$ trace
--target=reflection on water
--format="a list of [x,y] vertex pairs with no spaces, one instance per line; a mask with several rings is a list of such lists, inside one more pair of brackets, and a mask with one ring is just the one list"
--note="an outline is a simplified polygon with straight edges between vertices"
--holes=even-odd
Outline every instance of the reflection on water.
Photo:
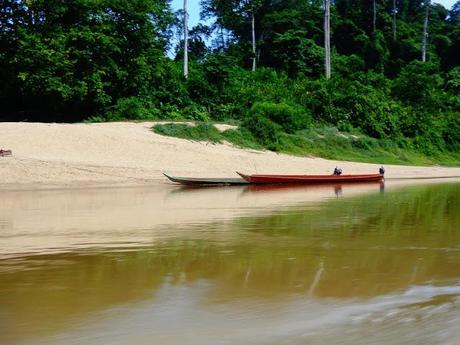
[[[209,196],[234,198],[253,210],[253,214],[237,212],[226,218],[226,201],[219,201],[219,220],[171,223],[162,230],[175,236],[158,236],[149,244],[142,241],[140,246],[111,248],[97,247],[54,253],[50,251],[28,256],[6,256],[0,262],[0,344],[326,344],[458,344],[460,311],[460,184],[442,184],[381,190],[378,184],[360,195],[349,197],[347,187],[337,193],[337,187],[327,189],[328,196],[318,204],[310,202],[299,203],[301,193],[309,201],[309,191],[295,189],[298,197],[288,196],[293,190],[273,189],[226,189],[210,191],[193,190],[180,193],[177,205],[186,205]],[[136,238],[136,231],[146,234],[149,222],[153,228],[157,223],[148,219],[132,219],[133,228],[129,226],[129,216],[122,226]],[[292,199],[294,207],[266,209],[259,198]],[[0,223],[0,230],[11,235],[14,224],[31,224],[12,217]],[[83,219],[80,223],[95,228],[104,221]],[[101,200],[96,198],[89,207],[105,210]],[[80,208],[78,213],[84,218],[97,216]],[[46,236],[45,224],[37,224],[42,229],[35,237]],[[59,222],[52,217],[51,227],[58,227]],[[139,216],[139,209],[132,206],[133,216]],[[29,220],[46,218],[37,213]],[[79,218],[72,212],[77,229]],[[243,201],[248,192],[251,202]]]
[[[179,235],[183,238],[186,231],[182,226],[179,230],[177,225],[192,224],[207,224],[213,221],[223,221],[255,214],[267,214],[275,209],[324,202],[334,197],[333,186],[323,186],[315,187],[295,186],[287,190],[272,189],[257,193],[251,188],[238,187],[232,188],[182,188],[159,186],[161,187],[73,190],[55,190],[30,192],[18,191],[3,191],[0,200],[0,220],[3,225],[0,235],[0,258],[36,253],[64,252],[77,249],[100,247],[139,246]],[[343,195],[348,196],[375,192],[377,185],[348,185],[343,187]],[[194,239],[198,231],[194,228]],[[225,230],[221,223],[218,228]],[[207,226],[201,229],[206,233]]]

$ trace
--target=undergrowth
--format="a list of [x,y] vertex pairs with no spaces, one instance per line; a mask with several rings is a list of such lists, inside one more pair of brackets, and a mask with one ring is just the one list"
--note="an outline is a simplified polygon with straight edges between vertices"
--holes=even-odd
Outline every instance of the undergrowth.
[[413,150],[408,142],[406,147],[402,147],[387,139],[375,139],[360,133],[350,133],[338,131],[335,127],[313,127],[307,130],[298,131],[292,134],[287,134],[277,127],[270,128],[270,140],[259,130],[263,124],[254,123],[244,124],[236,129],[230,129],[220,132],[212,123],[206,122],[193,125],[180,123],[158,124],[152,128],[154,132],[162,135],[197,141],[204,141],[214,143],[222,143],[227,142],[239,147],[260,150],[266,149],[278,152],[300,156],[315,156],[329,159],[386,164],[433,165],[440,165],[452,166],[460,164],[460,154],[449,152],[437,152],[429,156]]

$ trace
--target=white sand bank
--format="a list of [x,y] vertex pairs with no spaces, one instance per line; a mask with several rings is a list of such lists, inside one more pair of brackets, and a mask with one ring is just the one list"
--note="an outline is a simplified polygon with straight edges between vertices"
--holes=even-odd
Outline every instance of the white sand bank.
[[[377,172],[379,166],[372,164],[333,161],[319,158],[297,157],[281,154],[239,149],[228,145],[203,143],[161,136],[154,133],[150,130],[154,123],[150,122],[137,123],[63,124],[23,123],[0,123],[0,148],[13,150],[13,157],[0,157],[0,185],[19,186],[68,185],[74,186],[99,185],[129,185],[166,183],[166,179],[162,176],[161,172],[182,176],[236,177],[234,171],[249,173],[260,173],[329,174],[336,165],[341,166],[345,173],[370,173]],[[387,178],[410,178],[460,176],[460,168],[387,166]]]

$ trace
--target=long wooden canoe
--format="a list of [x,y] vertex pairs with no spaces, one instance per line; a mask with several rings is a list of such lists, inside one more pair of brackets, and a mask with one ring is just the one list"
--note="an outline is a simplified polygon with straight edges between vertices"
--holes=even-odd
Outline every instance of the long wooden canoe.
[[348,175],[248,175],[237,172],[243,179],[252,184],[309,184],[332,183],[346,183],[369,182],[377,182],[383,180],[384,176],[383,174]]
[[184,177],[180,177],[170,176],[164,173],[163,173],[170,181],[184,185],[193,186],[202,186],[225,185],[246,185],[250,183],[241,178],[200,178]]

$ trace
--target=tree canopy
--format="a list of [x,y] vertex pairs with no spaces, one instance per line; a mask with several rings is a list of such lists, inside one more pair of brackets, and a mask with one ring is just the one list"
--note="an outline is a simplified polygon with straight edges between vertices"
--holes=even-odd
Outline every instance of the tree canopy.
[[[0,120],[61,121],[179,118],[245,121],[273,105],[273,114],[282,111],[308,120],[297,119],[294,123],[303,123],[305,128],[314,123],[326,123],[342,129],[360,131],[377,138],[389,138],[403,145],[411,145],[425,152],[460,149],[460,0],[449,10],[440,5],[420,0],[376,0],[374,29],[374,3],[358,0],[334,0],[331,7],[332,79],[324,79],[324,21],[323,0],[201,0],[201,16],[206,21],[189,30],[190,71],[187,80],[182,77],[183,36],[173,34],[184,30],[180,13],[173,13],[168,0],[0,0]],[[427,32],[427,62],[421,62],[424,21],[427,12],[429,21]],[[255,57],[252,46],[252,17],[254,21],[256,49]],[[250,72],[254,57],[257,61],[257,71]]]

